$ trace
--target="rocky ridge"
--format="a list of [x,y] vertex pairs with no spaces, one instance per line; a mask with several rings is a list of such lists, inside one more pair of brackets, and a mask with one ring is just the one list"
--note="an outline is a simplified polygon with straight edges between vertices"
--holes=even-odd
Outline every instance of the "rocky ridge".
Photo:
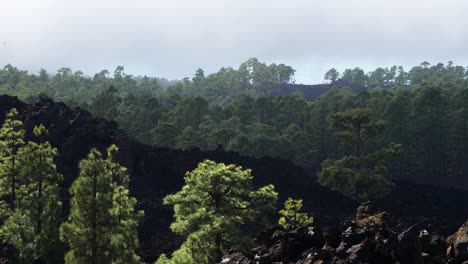
[[433,232],[429,223],[418,223],[408,227],[401,224],[392,215],[385,211],[380,211],[369,202],[359,205],[355,220],[342,222],[340,226],[326,227],[316,226],[311,230],[306,227],[301,227],[294,230],[285,230],[280,226],[276,226],[259,233],[256,238],[257,247],[253,248],[250,252],[243,251],[237,248],[231,248],[220,263],[231,264],[293,263],[297,264],[328,263],[342,264],[347,263],[396,263],[405,264],[468,263],[468,221],[454,234],[447,238]]

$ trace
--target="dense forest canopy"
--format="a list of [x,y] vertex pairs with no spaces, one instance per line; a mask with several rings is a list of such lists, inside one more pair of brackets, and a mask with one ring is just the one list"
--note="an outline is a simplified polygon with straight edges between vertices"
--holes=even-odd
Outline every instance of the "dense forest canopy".
[[126,74],[120,65],[111,73],[105,69],[89,78],[79,71],[74,72],[68,68],[62,68],[54,75],[42,70],[37,74],[31,74],[9,65],[0,70],[0,92],[18,96],[27,101],[34,101],[38,96],[48,97],[87,109],[97,115],[117,122],[122,129],[143,143],[172,148],[212,150],[220,147],[254,157],[269,156],[287,158],[305,167],[317,167],[327,158],[336,159],[350,154],[352,150],[341,142],[332,132],[327,119],[330,114],[358,107],[371,108],[372,118],[382,120],[385,125],[382,136],[370,141],[367,147],[369,151],[381,149],[391,142],[402,144],[403,148],[400,156],[393,159],[389,167],[393,177],[408,179],[425,179],[429,181],[446,177],[459,177],[468,175],[468,166],[465,161],[468,155],[468,79],[468,69],[451,63],[430,65],[427,61],[406,71],[400,66],[376,69],[367,73],[359,68],[347,69],[340,73],[334,68],[325,73],[324,79],[330,82],[328,91],[315,101],[308,101],[298,92],[278,96],[278,91],[289,85],[294,85],[294,68],[283,64],[265,64],[253,58],[241,64],[237,69],[227,67],[206,76],[202,69],[198,69],[192,78],[185,78],[168,86],[159,79],[150,77],[136,77]]

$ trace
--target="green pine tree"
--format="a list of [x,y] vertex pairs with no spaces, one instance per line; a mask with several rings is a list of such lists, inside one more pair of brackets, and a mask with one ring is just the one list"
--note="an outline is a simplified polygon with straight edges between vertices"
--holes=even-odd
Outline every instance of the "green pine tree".
[[24,145],[24,131],[23,124],[18,118],[18,113],[16,109],[12,109],[7,115],[4,123],[0,130],[0,214],[3,224],[0,229],[0,239],[3,244],[14,246],[16,255],[10,261],[15,261],[19,260],[21,263],[31,261],[34,255],[34,231],[27,211],[23,209],[20,202],[27,192],[19,183],[19,169],[22,167],[18,164],[22,153],[22,149]]
[[138,245],[136,228],[142,213],[135,210],[136,200],[128,195],[128,175],[126,175],[126,169],[115,162],[115,156],[117,152],[117,146],[111,146],[108,150],[108,155],[106,160],[98,150],[92,149],[87,158],[80,162],[80,175],[71,186],[70,191],[72,197],[71,202],[71,211],[68,221],[61,226],[61,238],[68,244],[70,248],[65,257],[65,262],[72,264],[140,263],[134,251]]
[[112,200],[113,200],[113,207],[111,211],[112,216],[117,219],[117,224],[113,232],[111,239],[113,262],[113,264],[135,264],[140,263],[139,257],[135,254],[135,250],[139,247],[137,232],[139,222],[143,217],[143,212],[135,210],[137,202],[135,198],[130,196],[129,189],[129,177],[126,168],[120,165],[116,160],[116,156],[118,152],[117,146],[111,145],[108,150],[108,156],[106,165],[112,176],[114,189]]
[[345,111],[329,115],[329,121],[332,127],[335,131],[335,135],[340,138],[352,148],[352,154],[343,157],[335,161],[328,159],[322,162],[322,169],[317,174],[318,180],[322,185],[351,198],[362,201],[379,198],[384,196],[390,192],[394,185],[392,182],[385,177],[387,169],[383,164],[386,156],[393,155],[400,153],[401,145],[391,143],[389,147],[373,152],[369,153],[368,146],[369,141],[376,138],[384,130],[384,124],[381,120],[375,122],[371,120],[371,108],[355,108]]
[[24,144],[24,133],[23,123],[18,118],[18,113],[16,109],[12,109],[7,115],[7,117],[3,125],[0,130],[0,156],[0,196],[2,199],[2,212],[5,212],[9,209],[14,210],[16,203],[16,194],[18,186],[18,154],[20,149]]
[[273,208],[277,199],[277,195],[272,185],[265,186],[257,190],[253,190],[251,170],[234,165],[226,165],[222,163],[216,163],[207,159],[199,164],[196,169],[186,174],[184,187],[177,193],[166,196],[163,202],[167,205],[173,205],[175,221],[171,224],[171,228],[175,233],[185,236],[185,241],[179,250],[175,251],[170,260],[163,254],[157,263],[213,263],[220,260],[224,250],[233,243],[242,244],[243,237],[239,229],[240,225],[256,219],[268,210]]
[[313,218],[306,213],[301,212],[302,206],[302,199],[296,200],[289,197],[284,204],[284,208],[281,210],[279,212],[281,216],[278,223],[286,229],[293,229],[302,226],[306,226],[310,227],[313,223]]
[[[0,236],[3,242],[13,245],[16,249],[18,259],[20,263],[30,263],[36,258],[46,259],[53,263],[61,263],[62,248],[59,239],[58,232],[61,210],[61,205],[58,186],[63,178],[57,172],[53,160],[58,151],[47,142],[42,142],[47,131],[43,125],[34,128],[34,134],[40,139],[41,143],[29,142],[24,146],[24,132],[21,121],[17,120],[17,113],[14,108],[9,114],[7,119],[1,130],[2,160],[1,168],[2,194],[10,200],[8,204],[12,207],[5,208],[3,217],[4,223],[0,230]],[[3,203],[4,207],[8,203]]]
[[21,195],[18,199],[18,210],[24,211],[29,218],[28,222],[33,226],[29,227],[22,227],[28,230],[34,230],[34,238],[32,241],[34,249],[34,257],[48,260],[52,263],[59,263],[63,258],[63,246],[59,238],[59,230],[62,208],[59,186],[64,179],[57,171],[54,163],[54,159],[57,155],[57,149],[51,146],[45,139],[48,133],[47,129],[42,124],[34,128],[34,135],[39,139],[39,143],[30,141],[21,149],[21,153],[19,161],[20,168],[19,173]]

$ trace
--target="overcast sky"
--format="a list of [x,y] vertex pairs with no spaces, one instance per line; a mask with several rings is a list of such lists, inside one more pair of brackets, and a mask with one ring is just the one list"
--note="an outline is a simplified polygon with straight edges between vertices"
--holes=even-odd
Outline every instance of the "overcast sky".
[[403,65],[409,67],[426,60],[432,63],[452,61],[459,65],[468,66],[468,0],[299,0],[130,0],[0,0],[0,67],[8,63],[35,73],[41,68],[54,72],[59,68],[66,66],[90,75],[103,69],[113,70],[118,65],[123,65],[129,74],[155,76],[177,79],[193,75],[197,68],[203,68],[206,73],[211,73],[226,65],[236,67],[251,56],[268,63],[284,63],[296,69],[296,79],[298,83],[321,83],[325,71],[332,67],[341,69],[359,66],[367,71],[379,66]]

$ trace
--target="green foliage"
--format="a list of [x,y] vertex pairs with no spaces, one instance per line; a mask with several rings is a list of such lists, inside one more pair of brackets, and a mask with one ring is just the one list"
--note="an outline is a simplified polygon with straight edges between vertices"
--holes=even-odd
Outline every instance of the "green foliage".
[[362,202],[371,199],[377,199],[383,197],[389,193],[395,185],[385,177],[386,169],[381,163],[381,159],[365,163],[364,159],[360,159],[353,156],[347,156],[336,161],[328,160],[323,161],[321,165],[322,167],[321,171],[317,174],[319,182],[330,189],[341,193],[344,195]]
[[134,251],[138,246],[136,231],[139,219],[143,216],[141,212],[135,210],[136,200],[128,195],[128,176],[125,168],[120,166],[114,159],[117,152],[117,147],[113,145],[108,150],[107,159],[103,158],[101,153],[95,149],[91,150],[87,158],[80,162],[80,174],[70,188],[71,200],[71,211],[68,221],[61,225],[61,236],[63,240],[70,248],[65,257],[65,263],[139,263],[139,259]]
[[[241,167],[206,160],[198,164],[195,170],[187,172],[182,190],[177,193],[166,196],[164,200],[164,204],[173,206],[175,220],[171,225],[171,230],[178,234],[185,236],[185,241],[179,250],[174,252],[171,260],[165,260],[162,256],[159,263],[212,263],[220,260],[223,251],[230,245],[242,243],[244,238],[240,235],[240,226],[247,222],[252,222],[266,212],[274,207],[277,197],[274,187],[270,185],[254,190],[252,184],[252,177],[250,169],[245,169]],[[184,262],[186,257],[190,261]]]
[[[57,155],[57,149],[52,147],[45,139],[48,133],[43,125],[36,126],[33,131],[38,143],[30,141],[25,144],[22,122],[18,120],[18,113],[14,108],[7,116],[6,120],[0,131],[0,188],[2,212],[2,225],[0,229],[0,238],[2,243],[14,246],[18,254],[15,258],[21,263],[30,263],[37,258],[45,259],[51,263],[62,263],[64,248],[59,236],[59,229],[62,210],[61,206],[59,185],[63,179],[61,175],[57,173],[54,159]],[[138,246],[136,230],[143,213],[135,211],[136,199],[129,196],[128,185],[129,179],[125,169],[114,161],[118,150],[114,145],[108,149],[107,159],[103,159],[97,150],[92,150],[87,160],[82,160],[80,176],[70,189],[72,197],[72,206],[69,221],[62,225],[62,238],[71,247],[65,258],[66,263],[140,263],[139,258],[134,251]]]
[[0,147],[1,161],[0,174],[0,197],[8,204],[8,208],[1,208],[5,210],[9,209],[14,210],[16,203],[16,194],[18,186],[18,163],[17,165],[19,150],[24,144],[24,130],[22,122],[18,118],[18,113],[16,109],[12,109],[7,115],[7,117],[3,125],[0,130],[0,138],[1,142]]
[[165,254],[161,254],[155,263],[156,264],[197,264],[202,262],[199,262],[195,261],[193,256],[195,255],[199,256],[201,252],[197,252],[197,250],[192,250],[183,244],[181,247],[172,253],[171,258],[168,258]]
[[324,78],[325,80],[330,81],[331,81],[331,84],[335,84],[338,79],[340,74],[339,73],[335,68],[333,68],[331,69],[325,73]]
[[392,144],[387,148],[371,153],[365,153],[369,140],[376,138],[383,130],[385,124],[381,121],[371,121],[371,109],[367,108],[355,108],[345,111],[330,115],[328,119],[337,136],[352,147],[353,153],[335,161],[328,159],[322,162],[322,170],[317,173],[319,182],[323,185],[348,197],[361,201],[383,197],[391,191],[393,184],[385,176],[387,169],[383,163],[386,156],[398,154],[401,150],[401,145]]
[[346,111],[332,114],[328,118],[331,128],[335,131],[335,135],[343,140],[350,145],[354,147],[354,155],[359,157],[361,154],[362,148],[365,147],[370,139],[374,138],[382,132],[384,128],[384,121],[371,122],[371,114],[372,110],[369,108],[354,108]]
[[195,130],[190,126],[184,128],[180,135],[178,136],[176,140],[177,142],[176,147],[183,150],[194,148],[195,148],[202,144],[200,144],[201,139],[199,135],[198,131]]
[[24,142],[24,130],[22,122],[18,118],[18,113],[16,109],[13,109],[7,114],[5,122],[0,130],[0,199],[0,210],[3,224],[0,229],[0,238],[2,243],[13,245],[17,250],[18,254],[17,258],[23,262],[32,261],[34,256],[34,232],[32,223],[27,210],[22,209],[28,208],[26,202],[27,192],[20,181],[19,176],[21,168],[18,161],[22,158]]
[[31,263],[35,258],[35,251],[36,247],[35,245],[34,224],[29,220],[31,220],[26,211],[17,208],[12,212],[11,212],[1,227],[0,233],[0,237],[3,243],[7,243],[14,246],[17,251],[17,256],[10,256],[20,263]]
[[0,179],[3,183],[8,182],[7,186],[2,186],[2,191],[8,190],[6,195],[14,206],[4,210],[4,224],[0,230],[0,235],[4,243],[9,243],[17,249],[19,259],[21,263],[30,263],[36,258],[47,259],[53,263],[59,263],[63,258],[63,249],[59,239],[58,227],[60,223],[61,205],[58,186],[62,180],[62,176],[56,172],[56,168],[53,160],[57,154],[57,150],[48,143],[43,141],[48,132],[43,125],[36,126],[33,131],[40,143],[30,141],[25,146],[23,141],[24,133],[21,121],[13,119],[17,117],[17,110],[12,110],[9,115],[2,129],[2,162],[1,167],[2,174]]
[[368,77],[361,68],[357,67],[353,69],[346,69],[343,73],[340,79],[340,81],[341,81],[350,86],[355,87],[364,87],[366,84]]
[[62,258],[63,247],[59,239],[59,228],[62,209],[59,186],[63,180],[62,176],[56,170],[54,159],[57,155],[57,149],[52,147],[45,139],[48,133],[46,129],[42,124],[34,128],[34,133],[40,143],[36,143],[31,141],[21,150],[22,154],[19,163],[21,167],[19,176],[26,194],[19,204],[24,210],[28,210],[28,215],[34,228],[34,232],[35,256],[50,260],[51,262],[58,263]]
[[[158,146],[165,147],[171,147],[176,145],[177,141],[177,137],[179,132],[178,128],[174,125],[170,123],[159,123],[155,129],[154,132],[154,141]],[[186,145],[182,143],[181,143],[180,144],[184,146]],[[182,138],[181,136],[180,141],[182,141],[183,137]]]
[[384,87],[386,88],[398,86],[404,86],[420,84],[426,81],[432,81],[439,78],[448,79],[462,79],[466,77],[466,72],[468,72],[463,66],[454,66],[450,60],[447,65],[440,63],[432,66],[426,61],[417,66],[414,67],[407,73],[402,66],[393,66],[389,68],[383,68],[379,67],[365,75],[363,70],[359,68],[350,69],[346,69],[340,77],[339,73],[334,68],[330,69],[325,75],[323,79],[332,81],[332,83],[343,83],[350,86],[369,87]]
[[286,229],[293,229],[302,226],[306,226],[310,227],[313,223],[313,218],[306,213],[301,212],[302,206],[302,199],[296,200],[289,197],[284,204],[284,208],[278,212],[281,216],[278,223]]

